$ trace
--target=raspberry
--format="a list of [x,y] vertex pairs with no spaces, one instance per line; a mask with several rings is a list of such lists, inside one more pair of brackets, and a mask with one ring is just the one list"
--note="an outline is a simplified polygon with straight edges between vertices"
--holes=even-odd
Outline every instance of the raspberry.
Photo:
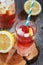
[[23,25],[24,26],[19,27],[23,29],[21,30],[25,33],[28,33],[29,31],[28,27]]

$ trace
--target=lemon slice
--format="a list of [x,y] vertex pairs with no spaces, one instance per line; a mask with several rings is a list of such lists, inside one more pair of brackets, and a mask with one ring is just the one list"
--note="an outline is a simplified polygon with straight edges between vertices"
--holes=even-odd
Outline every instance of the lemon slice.
[[[41,11],[42,7],[41,9],[41,4],[37,1],[34,2],[34,7],[32,9],[32,14],[30,15],[38,15]],[[26,1],[24,4],[24,9],[27,14],[28,14],[29,10],[30,10],[30,6],[32,2],[33,1],[28,0],[30,1]]]
[[29,28],[29,32],[30,36],[33,36],[33,32],[32,28]]
[[10,32],[6,31],[0,31],[0,51],[1,53],[5,53],[9,52],[12,47],[14,46],[14,41],[15,43],[14,37]]

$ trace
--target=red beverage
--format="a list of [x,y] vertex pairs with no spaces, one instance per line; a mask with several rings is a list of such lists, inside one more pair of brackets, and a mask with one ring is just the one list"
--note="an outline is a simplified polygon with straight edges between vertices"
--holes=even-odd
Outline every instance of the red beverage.
[[[27,56],[29,54],[30,51],[29,51],[32,46],[34,42],[34,39],[33,39],[34,36],[36,31],[36,27],[34,27],[34,25],[32,23],[31,24],[29,24],[29,26],[27,26],[24,24],[25,23],[25,21],[22,22],[20,22],[16,25],[16,42],[18,43],[16,44],[17,51],[19,54],[23,56]],[[20,23],[22,23],[20,24]],[[24,22],[24,23],[23,22]]]
[[27,26],[20,26],[20,28],[18,28],[23,30],[21,30],[23,33],[23,37],[21,32],[21,34],[17,33],[20,31],[17,32],[16,38],[19,48],[21,45],[25,47],[29,47],[33,44],[34,40],[33,40],[32,36],[29,35],[29,28],[31,28],[32,29],[32,33],[33,31],[32,27],[30,26],[25,27]]
[[[1,3],[0,14],[0,28],[4,29],[9,28],[14,24],[16,16],[15,5],[14,0],[10,1],[12,0],[7,1],[9,0],[6,0],[4,4],[4,2],[0,2]],[[12,3],[10,4],[6,2],[8,2]]]

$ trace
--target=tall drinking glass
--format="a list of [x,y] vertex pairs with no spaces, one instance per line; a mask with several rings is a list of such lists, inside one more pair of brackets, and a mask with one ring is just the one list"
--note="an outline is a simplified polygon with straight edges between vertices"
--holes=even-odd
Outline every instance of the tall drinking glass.
[[31,22],[29,22],[29,26],[26,26],[26,20],[24,20],[22,21],[17,23],[16,26],[16,37],[15,35],[16,41],[16,45],[17,53],[21,55],[22,56],[28,56],[28,55],[30,52],[34,43],[34,40],[37,30],[35,23]]

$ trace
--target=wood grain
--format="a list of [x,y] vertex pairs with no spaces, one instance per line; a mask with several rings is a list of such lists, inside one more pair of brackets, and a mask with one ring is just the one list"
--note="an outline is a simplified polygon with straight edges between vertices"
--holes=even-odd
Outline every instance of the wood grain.
[[26,62],[21,56],[16,53],[14,53],[10,60],[9,60],[7,64],[5,64],[8,54],[4,54],[0,53],[0,65],[22,65],[20,64],[25,65],[26,63]]

